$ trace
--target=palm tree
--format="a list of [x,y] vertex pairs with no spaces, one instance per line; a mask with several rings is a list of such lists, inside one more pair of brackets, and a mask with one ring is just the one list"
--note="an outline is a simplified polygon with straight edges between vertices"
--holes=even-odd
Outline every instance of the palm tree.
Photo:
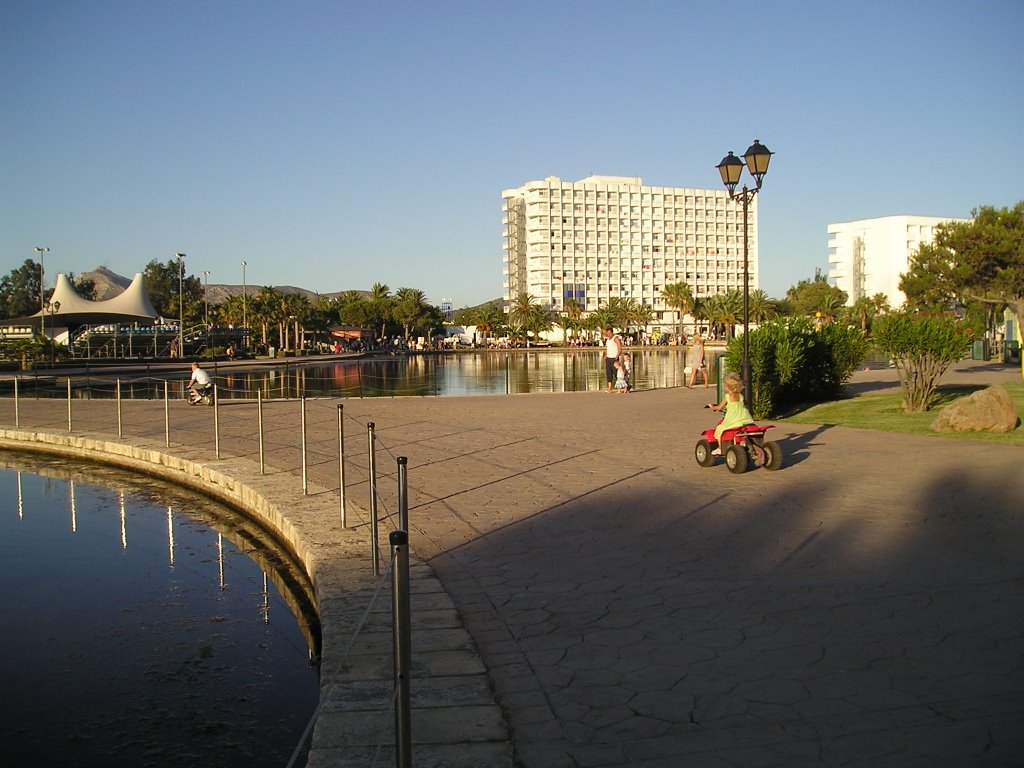
[[861,327],[863,333],[867,333],[870,325],[870,321],[874,313],[874,308],[872,300],[866,296],[860,296],[849,309],[850,316],[858,321]]
[[246,318],[246,305],[241,294],[235,294],[227,297],[218,305],[211,310],[220,322],[237,326],[241,326]]
[[539,335],[544,332],[550,331],[552,327],[552,313],[538,304],[534,304],[531,308],[530,312],[523,322],[524,330],[533,334],[535,344],[539,339]]
[[749,313],[748,322],[757,324],[761,324],[777,317],[778,313],[775,303],[763,290],[759,289],[749,294],[748,299],[748,305]]
[[536,304],[536,300],[533,295],[525,292],[521,292],[516,297],[511,304],[509,308],[509,315],[521,322],[527,319],[533,310],[533,308]]
[[564,302],[563,311],[571,320],[579,320],[582,316],[584,311],[583,307],[577,299],[571,298],[573,299],[568,299]]
[[700,321],[706,322],[710,327],[711,323],[711,314],[709,306],[709,300],[713,297],[707,297],[703,298],[695,298],[693,306],[691,309],[691,315],[694,319],[694,331],[696,332]]
[[568,344],[568,331],[573,331],[574,335],[578,332],[581,319],[583,315],[583,308],[577,299],[569,299],[564,302],[563,309],[563,314],[559,319],[559,324],[562,328],[566,343]]
[[653,308],[646,304],[641,304],[638,302],[631,300],[630,320],[636,325],[638,330],[649,327],[655,318],[655,314]]
[[742,296],[739,291],[733,290],[726,294],[707,297],[703,303],[703,311],[706,315],[709,323],[716,333],[720,328],[724,330],[726,339],[732,338],[735,326],[742,315]]
[[410,337],[411,330],[423,322],[428,310],[425,293],[419,289],[409,288],[401,288],[396,292],[393,310],[394,319],[403,325],[403,336],[407,341]]
[[500,306],[494,303],[488,303],[472,311],[470,323],[476,326],[477,332],[481,334],[481,343],[485,345],[488,336],[499,335],[506,325],[506,315]]
[[369,300],[371,312],[375,325],[379,323],[380,327],[380,331],[379,338],[384,339],[387,334],[387,324],[392,318],[393,300],[390,293],[390,289],[386,284],[378,283],[374,283],[371,287],[371,295]]
[[726,327],[726,339],[735,337],[735,328],[743,319],[743,293],[737,289],[732,289],[725,294],[722,298],[721,309],[721,321]]
[[263,286],[250,303],[249,315],[250,321],[259,324],[261,331],[261,338],[264,346],[268,346],[268,329],[270,325],[277,323],[277,308],[281,294],[273,286]]
[[[286,351],[299,348],[302,336],[300,329],[305,322],[311,305],[305,297],[299,294],[279,294],[276,309],[276,317],[281,348]],[[294,331],[293,336],[289,331]]]
[[843,307],[844,303],[841,297],[833,293],[829,293],[822,296],[821,300],[818,305],[816,312],[823,322],[830,322],[834,321]]
[[682,320],[684,315],[693,313],[695,299],[692,290],[685,281],[666,285],[661,294],[667,305],[677,311],[677,335],[682,336]]
[[601,330],[605,325],[600,316],[596,313],[591,314],[580,318],[577,322],[577,328],[580,333],[586,333],[590,335],[590,340],[593,340],[593,334]]
[[620,297],[611,297],[603,308],[599,307],[599,311],[603,310],[607,319],[606,326],[610,326],[614,328],[619,328],[626,332],[630,321],[630,310],[627,300]]

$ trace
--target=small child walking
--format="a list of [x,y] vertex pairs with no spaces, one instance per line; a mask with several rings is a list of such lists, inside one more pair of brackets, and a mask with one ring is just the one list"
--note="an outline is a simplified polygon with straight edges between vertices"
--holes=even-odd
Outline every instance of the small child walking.
[[717,404],[709,403],[708,407],[712,410],[724,413],[724,417],[715,429],[714,438],[718,444],[711,455],[721,455],[721,436],[725,430],[732,429],[755,422],[745,403],[743,394],[744,386],[739,376],[733,373],[725,375],[723,382],[725,393],[721,402]]
[[614,387],[616,394],[628,394],[628,382],[626,376],[626,369],[622,362],[616,361],[614,365],[616,376]]
[[632,366],[630,353],[624,351],[621,360],[624,371],[624,375],[626,386],[626,391],[628,392],[632,390]]

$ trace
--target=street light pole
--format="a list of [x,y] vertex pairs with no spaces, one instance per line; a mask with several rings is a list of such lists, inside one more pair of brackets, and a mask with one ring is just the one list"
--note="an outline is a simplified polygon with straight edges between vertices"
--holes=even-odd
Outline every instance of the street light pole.
[[55,321],[54,316],[59,310],[61,305],[59,301],[45,302],[44,309],[50,314],[51,320],[50,357],[51,369],[53,369],[55,364]]
[[[754,197],[761,189],[763,178],[767,172],[772,153],[756,139],[740,160],[730,151],[717,167],[732,200],[739,200],[742,205],[743,215],[743,323],[744,333],[741,377],[743,381],[745,396],[749,402],[753,403],[749,349],[749,259],[748,214],[750,204]],[[743,186],[741,192],[735,192],[744,168],[744,162],[756,184],[753,189]]]
[[183,277],[184,261],[186,254],[178,252],[174,253],[178,261],[179,289],[179,341],[178,356],[183,358],[184,354],[183,321]]
[[205,307],[204,314],[205,323],[208,329],[209,327],[209,313],[208,290],[208,278],[211,273],[207,270],[203,270],[202,274],[204,278],[204,303]]
[[44,292],[44,254],[50,251],[49,247],[35,247],[33,250],[39,254],[40,268],[40,284],[39,288],[40,304],[41,310],[45,309]]
[[248,345],[247,316],[247,297],[246,274],[247,261],[243,260],[241,261],[243,284],[243,321],[242,325],[243,329],[243,345],[246,349]]

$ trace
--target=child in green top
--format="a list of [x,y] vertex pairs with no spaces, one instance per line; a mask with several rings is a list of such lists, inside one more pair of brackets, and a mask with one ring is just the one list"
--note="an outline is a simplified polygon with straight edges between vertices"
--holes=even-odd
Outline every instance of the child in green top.
[[708,404],[709,409],[720,412],[724,412],[724,419],[716,426],[714,436],[719,445],[712,451],[712,455],[721,455],[721,447],[720,443],[722,432],[755,422],[744,401],[742,380],[735,374],[728,374],[723,378],[725,393],[722,400],[719,404]]

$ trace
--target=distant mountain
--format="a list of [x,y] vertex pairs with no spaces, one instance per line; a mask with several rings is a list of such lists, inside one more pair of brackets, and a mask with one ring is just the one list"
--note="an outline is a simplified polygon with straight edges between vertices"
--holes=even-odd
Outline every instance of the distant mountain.
[[100,301],[109,299],[121,293],[130,285],[131,279],[118,275],[105,267],[101,266],[92,271],[81,273],[77,276],[77,280],[92,280],[95,286],[95,300]]
[[[80,273],[76,278],[82,280],[92,280],[96,286],[95,299],[100,300],[110,299],[124,291],[132,280],[117,274],[106,267],[100,266],[91,271]],[[211,305],[219,304],[229,297],[243,294],[243,285],[209,283],[207,287],[209,301]],[[300,294],[313,302],[319,297],[332,298],[338,296],[348,291],[324,292],[317,292],[293,286],[271,286],[282,294]],[[257,295],[263,286],[250,284],[244,287],[249,297]],[[503,299],[496,299],[481,303],[478,307],[490,304],[504,305]],[[372,294],[365,290],[355,291],[368,298]]]
[[[91,271],[80,273],[76,278],[80,280],[92,280],[96,286],[95,299],[100,300],[110,299],[124,291],[132,280],[117,274],[105,267],[101,266]],[[219,284],[210,283],[207,287],[209,302],[216,305],[232,295],[242,295],[243,285]],[[279,292],[285,294],[298,294],[304,296],[312,302],[319,296],[330,298],[341,295],[344,291],[321,293],[293,286],[272,286]],[[263,286],[250,284],[243,288],[250,297],[257,295]],[[370,295],[370,291],[357,291],[366,296]]]

